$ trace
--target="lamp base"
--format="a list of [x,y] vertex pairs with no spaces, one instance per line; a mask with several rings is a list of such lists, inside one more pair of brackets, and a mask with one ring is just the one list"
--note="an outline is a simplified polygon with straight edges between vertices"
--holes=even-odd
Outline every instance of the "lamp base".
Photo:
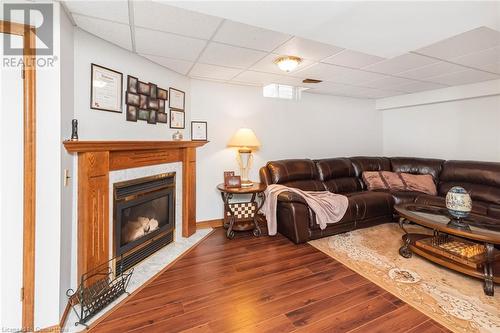
[[248,180],[242,180],[241,183],[241,187],[249,187],[253,186],[254,183],[252,181]]

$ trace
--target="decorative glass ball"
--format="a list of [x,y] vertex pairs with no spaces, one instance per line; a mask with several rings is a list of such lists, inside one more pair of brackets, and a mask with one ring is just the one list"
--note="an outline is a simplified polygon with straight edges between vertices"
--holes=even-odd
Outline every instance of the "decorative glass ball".
[[458,186],[453,186],[448,192],[446,196],[446,206],[450,214],[454,217],[458,219],[467,217],[470,213],[472,209],[472,201],[470,196],[468,192],[462,187]]

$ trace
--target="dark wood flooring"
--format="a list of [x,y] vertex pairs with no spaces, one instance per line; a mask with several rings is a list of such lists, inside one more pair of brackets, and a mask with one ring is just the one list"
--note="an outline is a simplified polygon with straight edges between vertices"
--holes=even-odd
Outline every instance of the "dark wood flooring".
[[281,236],[273,237],[262,236],[258,238],[245,234],[233,240],[226,240],[223,229],[218,229],[192,250],[113,310],[111,314],[90,329],[92,333],[111,332],[277,332],[409,332],[413,333],[448,332],[447,330],[420,312],[308,244],[296,245]]

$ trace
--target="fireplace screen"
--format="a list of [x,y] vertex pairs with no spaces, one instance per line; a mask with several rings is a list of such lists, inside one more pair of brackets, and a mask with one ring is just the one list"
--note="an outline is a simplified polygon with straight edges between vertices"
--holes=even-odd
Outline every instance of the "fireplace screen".
[[117,183],[114,186],[114,256],[124,255],[129,266],[145,258],[173,240],[173,232],[175,224],[175,173],[168,173],[155,176]]

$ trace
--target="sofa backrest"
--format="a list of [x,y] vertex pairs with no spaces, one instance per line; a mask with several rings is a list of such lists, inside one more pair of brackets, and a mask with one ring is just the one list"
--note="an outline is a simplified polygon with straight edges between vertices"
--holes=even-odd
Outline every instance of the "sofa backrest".
[[260,172],[261,174],[261,180],[267,184],[279,184],[304,190],[317,191],[324,191],[325,189],[322,182],[318,180],[317,170],[313,161],[309,159],[286,159],[288,160],[269,161],[266,165]]
[[356,171],[350,159],[346,158],[333,158],[329,159],[315,160],[317,170],[318,172],[319,180],[323,182],[326,189],[329,191],[336,193],[348,193],[361,191],[363,187],[361,180],[356,175]]
[[363,172],[368,171],[391,171],[391,167],[390,160],[385,157],[374,157],[358,156],[349,158],[355,170],[357,178],[358,177],[362,185],[362,190],[366,189],[366,185],[364,183],[361,179]]
[[393,172],[397,172],[415,174],[419,174],[423,175],[428,174],[432,175],[436,184],[439,182],[439,177],[443,167],[444,160],[438,159],[417,158],[405,157],[394,157],[390,158],[391,168]]
[[446,161],[443,166],[443,169],[440,175],[440,182],[438,188],[438,194],[445,197],[447,193],[453,186],[461,186],[469,192],[473,201],[478,200],[498,205],[500,205],[500,163],[468,161]]

